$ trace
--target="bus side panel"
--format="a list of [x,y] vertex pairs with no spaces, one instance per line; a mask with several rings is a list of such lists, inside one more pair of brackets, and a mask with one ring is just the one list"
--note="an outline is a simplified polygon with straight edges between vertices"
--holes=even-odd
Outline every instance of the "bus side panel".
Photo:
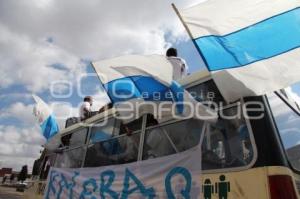
[[251,198],[268,199],[269,197],[269,193],[267,173],[266,167],[259,167],[261,168],[256,168],[235,172],[229,172],[210,174],[203,174],[202,181],[202,195],[204,199],[217,199],[221,198],[228,199],[237,199],[235,198],[244,199],[253,199]]

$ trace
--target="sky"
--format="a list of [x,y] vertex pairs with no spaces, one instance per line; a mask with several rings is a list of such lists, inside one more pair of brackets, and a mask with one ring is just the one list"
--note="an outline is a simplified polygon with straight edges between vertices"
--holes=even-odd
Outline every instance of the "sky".
[[33,161],[40,156],[41,145],[46,142],[40,132],[39,126],[32,113],[34,103],[31,94],[36,94],[51,106],[58,120],[60,128],[64,128],[65,118],[78,115],[78,107],[84,95],[92,95],[95,99],[94,110],[98,110],[101,106],[107,102],[107,97],[103,91],[101,85],[92,68],[90,62],[128,54],[165,54],[166,49],[171,46],[176,47],[180,56],[186,59],[190,73],[204,69],[203,63],[182,25],[172,8],[170,3],[175,3],[179,9],[189,7],[202,1],[200,0],[177,0],[173,1],[165,0],[126,0],[122,1],[110,0],[91,0],[87,1],[73,0],[29,0],[25,1],[13,0],[0,0],[0,150],[0,167],[11,167],[16,170],[20,170],[21,166],[27,164],[31,169]]
[[[85,1],[81,0],[28,0],[24,1],[14,0],[0,0],[0,150],[0,167],[11,167],[15,170],[20,170],[22,165],[27,164],[30,170],[34,160],[40,156],[41,145],[46,142],[41,134],[39,126],[32,113],[34,103],[31,95],[36,94],[51,106],[58,120],[59,125],[62,130],[66,118],[78,115],[78,109],[83,96],[90,95],[95,99],[94,110],[98,110],[108,100],[89,62],[130,54],[165,54],[166,49],[171,46],[177,48],[180,56],[187,61],[190,73],[200,70],[205,70],[204,64],[171,6],[174,2],[179,9],[189,7],[204,0],[121,0],[91,0]],[[291,91],[299,100],[300,85],[291,87]]]

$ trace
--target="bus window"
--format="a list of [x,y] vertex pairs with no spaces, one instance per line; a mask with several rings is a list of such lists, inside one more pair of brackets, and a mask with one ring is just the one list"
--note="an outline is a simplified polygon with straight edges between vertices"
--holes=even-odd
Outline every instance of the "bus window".
[[300,171],[300,116],[292,109],[278,96],[274,94],[270,94],[269,96],[268,94],[268,99],[276,124],[278,130],[284,147],[286,151],[287,157],[292,167],[297,170]]
[[91,132],[89,143],[94,143],[102,141],[109,139],[113,136],[114,125],[115,121],[112,117],[104,122],[102,122],[92,127]]
[[210,80],[192,87],[188,88],[187,89],[196,100],[201,101],[212,101],[217,103],[222,102],[225,104],[225,100],[224,99],[220,93],[216,85],[213,80]]
[[[298,96],[297,98],[293,93],[292,89],[289,87],[285,89],[281,89],[276,93],[282,96],[283,95],[284,102],[285,100],[289,105],[293,107],[294,111],[298,112],[299,115],[300,111],[300,108]],[[296,83],[295,85],[297,85]]]
[[[101,126],[93,127],[92,129],[91,140],[88,147],[85,160],[84,167],[94,167],[110,165],[127,163],[137,161],[138,152],[140,136],[140,132],[142,124],[142,117],[127,124],[123,124],[119,120],[111,119],[105,126]],[[92,139],[95,132],[101,132],[106,134],[100,139]],[[130,134],[125,130],[130,131],[131,136],[126,136]],[[111,135],[119,135],[114,137]]]
[[66,168],[77,168],[81,167],[83,161],[83,157],[85,152],[84,145],[86,142],[88,129],[87,128],[84,128],[80,129],[75,131],[75,132],[62,136],[61,140],[63,145],[63,151],[57,154],[55,163],[55,167]]
[[208,170],[226,168],[239,167],[247,165],[252,161],[253,157],[253,151],[252,144],[250,138],[248,129],[245,122],[243,118],[239,118],[237,110],[237,105],[233,107],[222,110],[224,117],[219,119],[216,123],[209,124],[206,130],[205,135],[202,146],[202,166],[203,170]]
[[62,143],[64,146],[71,147],[71,148],[85,144],[87,136],[87,128],[82,128],[82,129],[75,131],[77,132],[71,133],[66,135],[61,138]]
[[81,147],[77,148],[63,151],[63,153],[61,153],[57,154],[56,160],[55,167],[64,168],[78,168],[82,166],[82,163],[85,150],[83,147]]
[[143,160],[153,158],[169,155],[177,152],[181,152],[191,148],[195,146],[199,143],[200,137],[201,132],[203,127],[203,122],[199,120],[194,119],[186,120],[165,125],[166,126],[158,126],[146,129],[145,140],[143,152]]
[[132,162],[137,161],[139,144],[140,140],[140,132],[137,132],[129,136],[124,135],[117,137],[104,141],[102,141],[89,145],[87,150],[85,162],[84,167],[94,167],[110,165],[128,163]]

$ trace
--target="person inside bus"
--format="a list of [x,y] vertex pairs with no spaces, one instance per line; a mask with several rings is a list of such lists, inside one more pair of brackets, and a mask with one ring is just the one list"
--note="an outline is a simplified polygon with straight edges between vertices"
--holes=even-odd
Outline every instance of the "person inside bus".
[[245,121],[242,120],[238,128],[239,136],[242,142],[242,149],[243,157],[244,161],[249,162],[252,158],[253,154],[253,150],[252,150],[250,137],[248,129],[246,125]]
[[119,133],[120,135],[125,134],[128,136],[131,136],[133,132],[134,132],[141,129],[142,125],[142,117],[143,119],[142,115],[141,117],[137,119],[125,124],[126,123],[121,123],[120,128],[120,133]]
[[173,79],[176,80],[180,79],[186,76],[187,75],[188,67],[184,59],[180,58],[177,53],[177,49],[173,48],[169,48],[166,52],[167,59],[170,61],[173,66]]
[[[145,155],[145,159],[148,159],[152,158],[159,157],[171,154],[175,152],[167,137],[167,133],[164,129],[160,127],[156,127],[147,131],[146,135],[146,139],[145,143],[146,143],[145,149],[146,153],[143,155]],[[147,127],[154,126],[158,125],[159,124],[157,120],[155,119],[153,115],[148,115],[147,120]]]
[[87,157],[85,161],[87,166],[92,167],[103,166],[115,164],[117,163],[117,161],[113,159],[113,156],[119,153],[118,151],[117,153],[118,147],[115,146],[115,143],[119,140],[115,139],[110,139],[108,140],[95,143],[94,144],[92,148],[91,146],[88,150]]
[[81,105],[80,107],[79,114],[81,121],[82,121],[90,117],[91,115],[91,107],[93,103],[93,100],[91,96],[86,96],[85,98],[84,96],[84,101]]
[[121,123],[120,126],[120,130],[119,135],[127,135],[122,137],[118,139],[116,139],[117,143],[115,143],[115,148],[114,152],[114,156],[110,157],[114,160],[117,160],[120,164],[132,162],[137,160],[137,156],[138,152],[140,134],[132,134],[135,132],[141,129],[142,125],[142,118],[144,117],[141,117],[129,123]]
[[113,106],[113,104],[111,103],[109,103],[103,106],[99,109],[98,113],[101,113],[106,111],[112,108]]
[[139,141],[140,136],[136,134],[134,135],[128,136],[126,137],[125,146],[123,146],[124,151],[122,155],[120,157],[122,158],[118,160],[121,160],[120,163],[126,163],[133,162],[137,160],[138,153]]
[[61,143],[59,148],[65,147],[69,147],[70,145],[70,141],[72,137],[73,134],[71,133],[66,135],[61,137]]
[[103,131],[99,130],[101,131],[92,132],[90,140],[91,143],[98,143],[99,147],[100,147],[102,152],[107,155],[112,155],[119,154],[122,150],[119,143],[118,139],[112,139],[113,137],[113,135],[108,132]]
[[116,138],[113,138],[112,135],[103,136],[104,132],[98,133],[92,133],[91,137],[91,141],[95,146],[90,148],[90,153],[88,154],[92,154],[93,158],[87,157],[87,161],[86,165],[93,167],[98,166],[102,166],[116,164],[121,164],[136,161],[138,152],[139,136],[132,135],[133,130],[132,129],[132,125],[126,124],[121,123],[119,135],[127,135]]
[[116,139],[113,139],[113,143],[111,142],[112,140],[110,140],[110,144],[114,147],[111,147],[111,150],[109,154],[109,158],[110,160],[115,162],[118,164],[122,164],[132,162],[137,160],[138,149],[139,143],[139,136],[135,135],[131,135],[133,131],[126,125],[128,124],[121,124],[120,129],[120,135],[124,135],[125,134],[127,136],[122,136]]
[[232,159],[232,161],[236,161],[237,164],[242,165],[246,165],[249,160],[251,160],[251,151],[250,147],[248,150],[249,145],[247,143],[250,141],[249,134],[245,121],[238,119],[232,119],[234,120],[230,120],[227,131],[231,131],[227,133],[229,137],[228,141],[231,147],[230,147]]

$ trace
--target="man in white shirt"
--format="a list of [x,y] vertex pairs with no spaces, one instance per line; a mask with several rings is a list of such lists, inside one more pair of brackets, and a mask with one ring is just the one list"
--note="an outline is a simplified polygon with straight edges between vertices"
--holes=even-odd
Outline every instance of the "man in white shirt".
[[84,102],[81,104],[79,112],[80,119],[83,120],[87,119],[90,115],[91,111],[91,107],[93,102],[93,100],[91,96],[87,96],[84,98]]
[[168,59],[171,63],[173,66],[173,78],[174,80],[178,80],[186,76],[187,75],[188,67],[184,59],[177,57],[177,50],[174,48],[169,48],[166,53],[166,55]]

